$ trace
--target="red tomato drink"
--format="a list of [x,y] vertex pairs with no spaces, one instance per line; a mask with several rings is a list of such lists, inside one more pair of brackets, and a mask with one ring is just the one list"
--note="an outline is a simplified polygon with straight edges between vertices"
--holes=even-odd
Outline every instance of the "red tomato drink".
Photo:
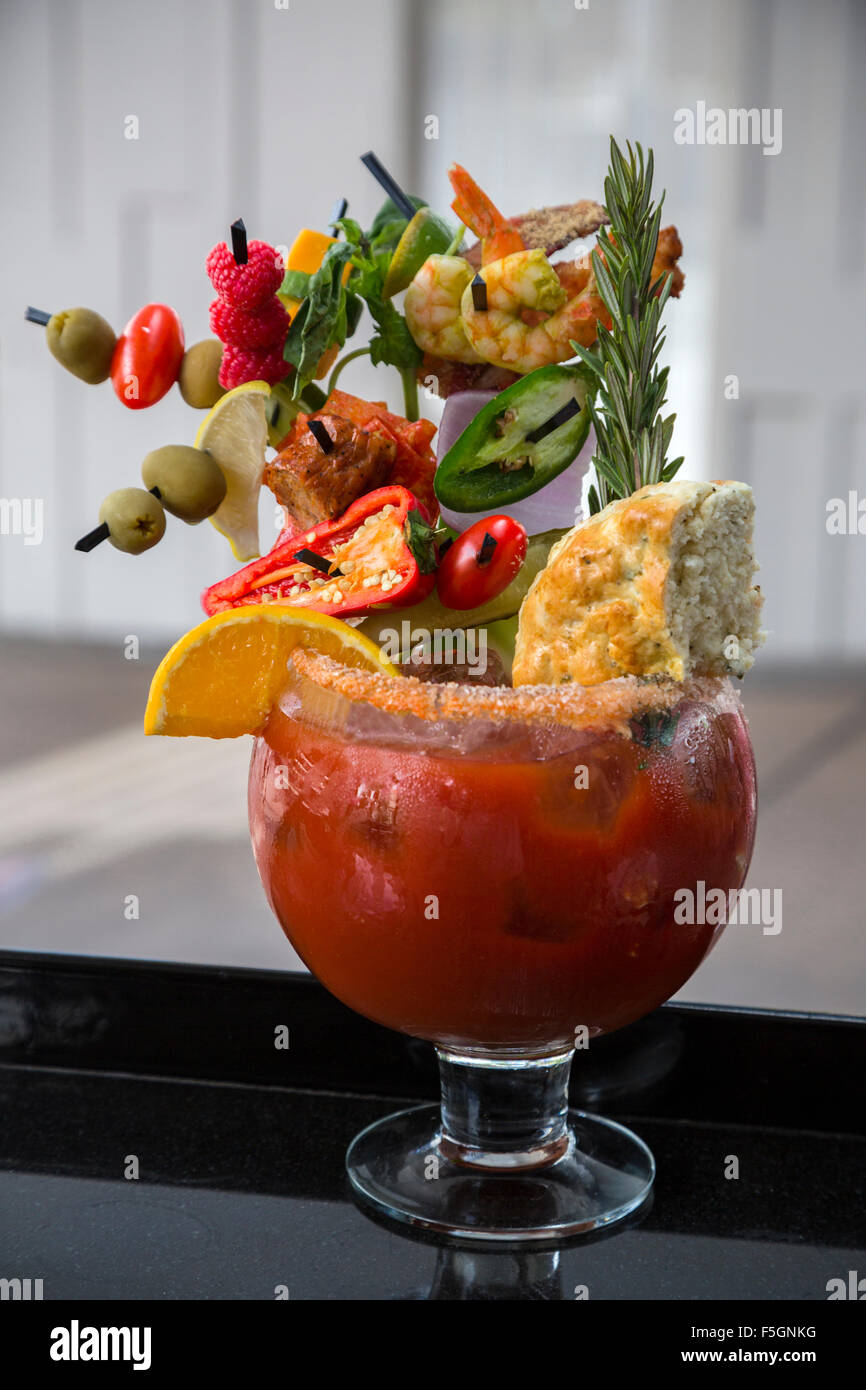
[[285,696],[254,748],[249,781],[250,820],[258,868],[275,914],[301,958],[328,989],[350,1007],[387,1026],[452,1048],[536,1053],[574,1044],[575,1029],[585,1025],[592,1037],[636,1020],[674,994],[693,973],[722,929],[719,925],[675,920],[678,890],[739,889],[752,853],[756,800],[753,756],[740,704],[726,680],[689,681],[682,685],[618,681],[588,690],[495,690],[392,681],[301,652]]

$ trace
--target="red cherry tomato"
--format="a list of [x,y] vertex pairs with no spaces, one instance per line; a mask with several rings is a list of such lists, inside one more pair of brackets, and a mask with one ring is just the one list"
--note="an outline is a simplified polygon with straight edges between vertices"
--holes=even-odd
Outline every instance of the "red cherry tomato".
[[478,607],[494,598],[508,586],[518,573],[525,559],[527,548],[527,534],[523,526],[506,514],[479,520],[458,537],[443,555],[437,574],[437,585],[440,598],[446,606],[459,610],[466,610]]
[[150,304],[145,306],[130,320],[116,344],[111,365],[111,379],[115,392],[122,403],[131,409],[139,409],[152,405],[164,396],[177,379],[184,350],[184,333],[179,317],[171,307],[160,304]]

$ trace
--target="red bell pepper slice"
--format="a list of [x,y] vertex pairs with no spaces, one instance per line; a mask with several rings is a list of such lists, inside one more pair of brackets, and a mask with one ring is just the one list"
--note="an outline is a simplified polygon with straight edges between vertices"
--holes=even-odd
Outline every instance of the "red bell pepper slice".
[[327,614],[360,614],[372,607],[399,607],[416,603],[429,594],[435,582],[435,549],[427,512],[410,491],[396,484],[360,496],[339,519],[326,521],[308,531],[287,536],[282,533],[272,551],[207,589],[202,596],[202,606],[208,615],[230,608],[263,603],[278,603],[297,607],[306,606]]

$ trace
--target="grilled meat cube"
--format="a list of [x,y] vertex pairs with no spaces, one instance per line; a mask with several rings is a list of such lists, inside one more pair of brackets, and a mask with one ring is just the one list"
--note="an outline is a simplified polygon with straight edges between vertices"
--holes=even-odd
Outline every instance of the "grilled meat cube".
[[311,431],[305,430],[265,467],[264,481],[287,512],[288,519],[304,530],[342,514],[360,496],[384,485],[389,479],[396,456],[396,443],[378,434],[364,431],[347,420],[335,415],[316,416],[332,439],[332,449],[326,453]]

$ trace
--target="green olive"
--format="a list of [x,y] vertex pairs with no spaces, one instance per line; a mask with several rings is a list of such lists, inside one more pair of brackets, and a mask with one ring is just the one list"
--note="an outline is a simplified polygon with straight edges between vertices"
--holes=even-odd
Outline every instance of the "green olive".
[[96,312],[86,308],[77,307],[52,315],[46,327],[47,344],[53,356],[72,374],[89,384],[97,384],[107,379],[110,373],[112,357],[117,340],[111,326]]
[[139,554],[154,546],[164,535],[166,524],[165,513],[160,501],[148,491],[131,487],[116,490],[104,498],[99,510],[99,521],[108,525],[110,542],[116,548],[127,553]]
[[193,345],[185,352],[181,362],[178,383],[181,394],[185,402],[194,408],[210,409],[225,392],[218,379],[223,349],[221,342],[216,339],[205,339]]
[[167,510],[187,523],[195,524],[212,515],[224,500],[227,486],[225,476],[210,454],[204,450],[182,445],[168,445],[150,452],[143,461],[141,470],[143,482],[148,489],[158,487],[162,504]]

